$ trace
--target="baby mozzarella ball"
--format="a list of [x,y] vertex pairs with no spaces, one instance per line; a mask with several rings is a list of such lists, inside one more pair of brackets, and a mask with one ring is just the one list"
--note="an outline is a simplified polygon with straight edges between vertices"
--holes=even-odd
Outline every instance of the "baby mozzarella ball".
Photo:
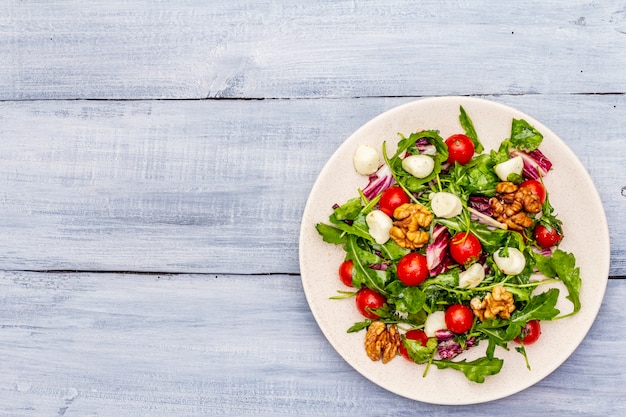
[[461,213],[463,208],[461,200],[454,194],[447,192],[436,192],[431,195],[431,207],[436,217],[443,218],[453,218]]
[[386,214],[380,210],[374,210],[366,215],[366,222],[368,226],[370,234],[378,244],[383,244],[387,242],[390,238],[390,231],[393,226],[393,222],[391,218]]
[[355,170],[361,175],[367,176],[372,174],[376,172],[381,163],[381,159],[376,149],[371,146],[362,144],[358,146],[353,157],[353,162]]
[[483,265],[475,263],[459,274],[459,288],[473,288],[479,285],[483,281],[485,277],[485,273]]
[[521,251],[516,248],[508,247],[510,248],[501,248],[493,254],[493,260],[501,271],[508,275],[515,275],[519,274],[524,270],[526,263],[525,258]]
[[521,175],[523,171],[524,162],[521,156],[517,156],[504,162],[498,164],[494,166],[494,170],[501,181],[507,181],[510,174],[514,174]]
[[424,327],[424,331],[428,337],[434,337],[438,330],[446,330],[447,326],[445,320],[445,311],[437,311],[428,315]]
[[424,178],[430,175],[434,168],[434,159],[426,155],[421,154],[417,155],[411,155],[402,160],[402,168],[412,175],[418,178]]

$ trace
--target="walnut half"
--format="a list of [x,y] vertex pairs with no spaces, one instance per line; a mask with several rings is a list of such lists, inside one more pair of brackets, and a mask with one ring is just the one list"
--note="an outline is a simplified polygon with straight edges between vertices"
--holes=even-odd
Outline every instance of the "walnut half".
[[433,219],[433,215],[425,206],[415,203],[406,203],[401,205],[394,210],[393,216],[396,220],[393,225],[390,231],[390,237],[401,247],[413,250],[423,247],[430,240],[429,233],[419,228],[427,228],[431,223]]
[[396,326],[394,325],[387,325],[381,321],[375,321],[370,324],[365,337],[365,349],[368,356],[372,361],[377,361],[382,359],[383,364],[387,363],[393,359],[398,353],[399,347],[401,342],[401,338]]
[[513,295],[502,286],[495,286],[492,290],[492,292],[486,295],[482,301],[478,298],[473,298],[470,302],[470,306],[475,315],[482,321],[486,319],[493,319],[499,316],[501,318],[506,319],[510,318],[511,313],[515,310]]
[[530,189],[525,187],[519,187],[511,182],[505,181],[497,184],[496,189],[497,194],[489,201],[494,213],[496,220],[507,225],[508,228],[520,231],[533,225],[533,219],[526,213],[538,213],[542,210],[542,205],[538,196],[532,193]]

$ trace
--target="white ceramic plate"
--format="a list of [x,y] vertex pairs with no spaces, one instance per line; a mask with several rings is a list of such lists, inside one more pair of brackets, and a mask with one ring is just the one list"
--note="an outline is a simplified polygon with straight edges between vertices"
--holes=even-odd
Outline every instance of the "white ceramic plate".
[[[303,287],[314,317],[330,343],[347,362],[366,378],[386,389],[399,395],[424,402],[439,404],[472,404],[490,401],[516,393],[540,381],[556,369],[574,352],[589,330],[601,305],[608,278],[610,253],[608,227],[599,196],[585,168],[564,142],[545,126],[530,116],[507,106],[482,99],[462,97],[444,97],[419,100],[391,109],[368,122],[348,138],[336,151],[322,170],[311,191],[303,216],[300,239],[300,264]],[[315,228],[318,222],[327,223],[333,205],[357,196],[357,189],[365,187],[368,179],[355,173],[352,162],[353,152],[359,144],[371,144],[379,150],[383,141],[396,145],[399,133],[406,135],[424,129],[438,129],[443,139],[454,133],[464,133],[458,119],[460,104],[467,111],[486,150],[497,148],[502,140],[509,137],[512,118],[525,119],[545,136],[540,149],[553,163],[553,169],[544,180],[557,215],[563,220],[565,237],[560,247],[576,255],[582,278],[581,300],[582,308],[578,314],[567,319],[542,323],[542,336],[539,342],[526,347],[532,370],[528,371],[523,357],[513,349],[506,351],[497,347],[496,356],[505,360],[500,374],[490,376],[481,384],[468,381],[460,371],[440,370],[433,366],[425,378],[423,365],[415,365],[399,357],[384,365],[370,360],[363,349],[364,332],[349,334],[345,331],[354,323],[362,320],[352,298],[338,301],[329,299],[337,290],[344,289],[338,278],[337,269],[346,254],[342,248],[323,242]],[[480,346],[466,352],[456,359],[482,357],[487,343],[483,341]],[[556,306],[563,312],[571,311],[571,303],[563,297]],[[396,149],[392,145],[389,154]]]

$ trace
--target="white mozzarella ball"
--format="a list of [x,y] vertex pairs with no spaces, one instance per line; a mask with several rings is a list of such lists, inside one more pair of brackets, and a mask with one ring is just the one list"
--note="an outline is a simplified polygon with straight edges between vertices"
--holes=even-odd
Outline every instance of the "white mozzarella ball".
[[516,248],[509,247],[505,249],[508,253],[507,256],[504,256],[504,249],[506,248],[501,248],[494,253],[493,257],[494,261],[498,267],[501,271],[508,275],[516,275],[521,273],[524,269],[526,265],[526,260],[524,256],[521,251]]
[[421,154],[417,155],[411,155],[402,160],[402,168],[412,175],[418,178],[424,178],[431,174],[434,168],[434,159],[429,156]]
[[524,164],[521,156],[517,156],[504,162],[498,164],[494,166],[494,170],[501,181],[507,181],[509,174],[516,174],[521,175],[523,171]]
[[453,194],[448,192],[436,192],[431,197],[431,207],[436,217],[445,218],[453,218],[461,213],[463,207],[460,198]]
[[374,210],[366,215],[366,222],[369,228],[369,232],[370,234],[378,244],[383,244],[387,242],[390,238],[390,230],[393,226],[393,222],[391,218],[386,214],[380,210]]
[[353,162],[355,170],[360,174],[365,176],[370,175],[376,172],[381,164],[381,159],[376,149],[371,146],[367,145],[359,145],[356,150],[353,157]]
[[436,331],[441,330],[446,330],[447,326],[445,320],[445,311],[437,311],[429,314],[425,322],[424,331],[428,337],[435,337]]
[[485,277],[485,273],[483,265],[475,263],[459,274],[459,288],[475,288],[482,282]]

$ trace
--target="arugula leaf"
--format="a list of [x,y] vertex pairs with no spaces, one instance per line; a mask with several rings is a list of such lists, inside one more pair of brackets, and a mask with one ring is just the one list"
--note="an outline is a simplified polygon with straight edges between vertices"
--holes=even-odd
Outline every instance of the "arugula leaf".
[[549,278],[554,278],[557,274],[552,265],[552,260],[548,257],[535,252],[531,252],[535,262],[535,265],[540,272]]
[[469,380],[478,383],[483,383],[485,379],[485,376],[494,375],[500,372],[504,361],[498,358],[494,358],[490,359],[486,357],[484,357],[468,362],[465,360],[454,362],[456,361],[444,360],[433,360],[432,363],[436,365],[439,369],[444,369],[448,368],[462,371]]
[[380,252],[387,260],[394,261],[398,260],[410,252],[410,249],[403,248],[398,245],[392,238],[384,244],[381,245],[371,241],[371,245],[374,250]]
[[373,240],[369,232],[369,228],[365,219],[365,215],[363,214],[359,215],[355,220],[348,223],[337,219],[334,213],[329,216],[329,220],[339,229],[349,234],[357,236],[363,238],[367,240]]
[[567,317],[576,313],[580,310],[581,306],[580,297],[580,293],[582,282],[580,275],[580,268],[575,266],[576,261],[574,255],[557,248],[549,258],[538,253],[534,253],[533,257],[535,261],[535,265],[540,272],[550,278],[558,277],[564,284],[568,291],[567,299],[571,301],[574,307],[572,312],[559,318]]
[[569,293],[566,298],[570,300],[574,306],[573,312],[565,316],[573,315],[581,309],[580,296],[580,292],[582,284],[582,281],[580,277],[580,269],[575,266],[575,258],[573,254],[558,249],[553,252],[551,259],[553,267],[557,275],[563,282]]
[[342,205],[334,209],[334,215],[336,219],[340,221],[349,220],[355,220],[362,210],[362,205],[361,200],[359,197],[350,199]]
[[546,227],[550,227],[555,229],[562,236],[562,221],[554,215],[554,208],[549,201],[549,196],[547,196],[542,207],[542,213],[539,219],[539,223],[544,225]]
[[495,347],[499,346],[507,350],[507,344],[510,340],[507,336],[506,329],[501,328],[497,327],[481,327],[477,326],[476,330],[480,331],[483,334],[487,337],[489,343],[486,351],[486,355],[489,360],[494,358]]
[[426,295],[417,287],[412,287],[404,286],[397,294],[392,301],[395,304],[396,308],[399,312],[406,313],[415,314],[422,310],[426,300]]
[[449,172],[456,189],[461,190],[467,196],[477,194],[479,195],[492,196],[496,193],[496,185],[500,181],[493,168],[494,164],[490,155],[483,154],[475,157],[467,164],[462,166],[457,164],[451,168]]
[[409,358],[418,364],[429,362],[432,358],[437,348],[437,342],[435,338],[429,338],[427,341],[426,346],[422,346],[421,342],[414,340],[408,339],[402,334],[402,342],[407,351]]
[[518,347],[515,347],[515,350],[519,353],[525,358],[526,366],[528,370],[531,370],[529,359],[525,349],[525,347],[523,343]]
[[347,333],[353,333],[358,332],[370,326],[373,321],[374,320],[368,319],[365,320],[360,322],[356,323],[347,330]]
[[349,235],[347,239],[344,247],[347,253],[347,259],[353,260],[353,284],[355,288],[359,288],[363,285],[386,296],[388,295],[385,287],[389,278],[389,271],[375,270],[369,267],[371,265],[380,263],[384,260],[370,251],[361,248],[358,244],[358,238],[353,235]]
[[339,245],[340,244],[345,244],[347,239],[345,233],[341,230],[335,227],[322,223],[318,223],[315,227],[318,232],[321,236],[324,241],[328,243]]
[[560,312],[555,306],[558,300],[559,290],[555,288],[552,288],[544,292],[533,296],[525,307],[521,310],[515,311],[512,315],[511,319],[512,323],[520,324],[522,327],[529,321],[534,319],[539,320],[551,320],[557,316]]
[[474,144],[475,149],[476,153],[482,153],[484,149],[483,145],[480,141],[476,132],[472,121],[466,112],[462,105],[460,108],[459,120],[461,125],[465,131],[467,136],[471,139]]
[[521,119],[513,119],[512,124],[510,143],[514,148],[528,151],[536,150],[540,145],[544,136],[525,120]]

